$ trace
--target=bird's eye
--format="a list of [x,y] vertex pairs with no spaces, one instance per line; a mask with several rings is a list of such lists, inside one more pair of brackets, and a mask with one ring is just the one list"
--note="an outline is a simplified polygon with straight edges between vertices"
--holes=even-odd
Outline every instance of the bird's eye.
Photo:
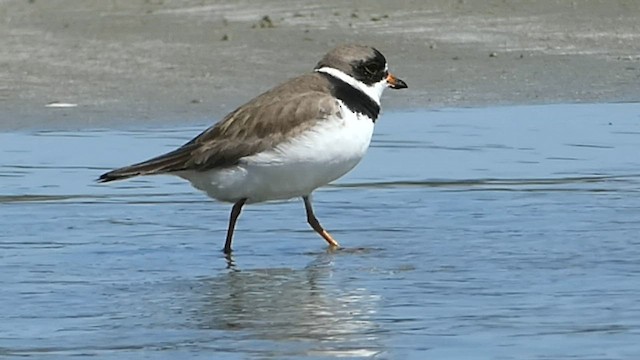
[[377,72],[376,71],[372,65],[364,65],[364,71],[365,71],[367,75],[373,75]]

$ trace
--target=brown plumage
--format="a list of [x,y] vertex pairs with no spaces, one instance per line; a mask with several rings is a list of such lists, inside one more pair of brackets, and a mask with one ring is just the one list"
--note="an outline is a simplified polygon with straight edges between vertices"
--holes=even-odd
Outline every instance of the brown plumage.
[[333,248],[339,244],[322,226],[314,214],[310,198],[312,191],[342,176],[353,168],[365,154],[371,140],[374,124],[380,113],[380,98],[384,88],[403,89],[408,85],[388,72],[387,61],[380,52],[371,47],[359,45],[343,45],[332,49],[315,65],[314,72],[294,78],[260,95],[237,109],[178,149],[143,162],[111,171],[100,176],[98,182],[107,182],[141,175],[172,174],[182,177],[214,199],[233,203],[223,252],[230,253],[235,225],[243,206],[248,203],[301,197],[304,202],[308,224]]
[[331,114],[339,114],[339,107],[329,90],[330,83],[325,77],[317,73],[311,73],[294,78],[262,94],[229,114],[222,120],[179,148],[175,150],[143,162],[113,170],[100,176],[98,182],[107,182],[142,175],[149,175],[189,170],[202,171],[236,164],[241,158],[272,148],[289,138],[308,129]]

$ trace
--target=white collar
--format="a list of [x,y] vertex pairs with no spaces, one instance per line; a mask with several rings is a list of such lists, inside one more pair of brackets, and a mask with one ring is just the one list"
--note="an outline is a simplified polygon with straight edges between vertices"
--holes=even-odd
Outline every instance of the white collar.
[[314,71],[328,74],[336,78],[341,80],[366,94],[368,96],[375,102],[380,106],[380,99],[382,94],[387,85],[386,77],[379,82],[375,83],[370,86],[368,86],[360,81],[345,73],[340,70],[333,68],[327,67],[323,67]]

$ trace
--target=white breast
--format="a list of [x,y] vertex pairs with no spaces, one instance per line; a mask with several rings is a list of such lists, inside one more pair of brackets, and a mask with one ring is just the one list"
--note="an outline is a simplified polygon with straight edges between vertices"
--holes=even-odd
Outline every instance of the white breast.
[[234,202],[244,198],[250,203],[286,199],[308,195],[315,189],[341,177],[353,168],[363,157],[370,143],[374,127],[373,121],[363,115],[354,113],[341,103],[342,118],[337,116],[321,121],[314,127],[273,149],[244,158],[235,166],[203,172],[185,172],[179,175],[190,181],[193,186],[205,192],[211,197],[221,201]]

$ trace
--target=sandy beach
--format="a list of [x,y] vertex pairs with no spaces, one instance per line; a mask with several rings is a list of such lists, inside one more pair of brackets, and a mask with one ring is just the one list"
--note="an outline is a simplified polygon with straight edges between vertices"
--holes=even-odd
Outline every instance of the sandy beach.
[[[334,45],[347,42],[371,44],[386,54],[393,72],[409,83],[410,91],[385,94],[385,109],[461,107],[516,104],[638,101],[640,97],[640,1],[429,1],[331,1],[287,0],[252,1],[72,0],[0,0],[0,130],[39,128],[69,129],[158,125],[168,122],[211,122],[262,91],[297,74],[310,70],[320,57]],[[74,107],[47,107],[56,102],[78,105]]]

